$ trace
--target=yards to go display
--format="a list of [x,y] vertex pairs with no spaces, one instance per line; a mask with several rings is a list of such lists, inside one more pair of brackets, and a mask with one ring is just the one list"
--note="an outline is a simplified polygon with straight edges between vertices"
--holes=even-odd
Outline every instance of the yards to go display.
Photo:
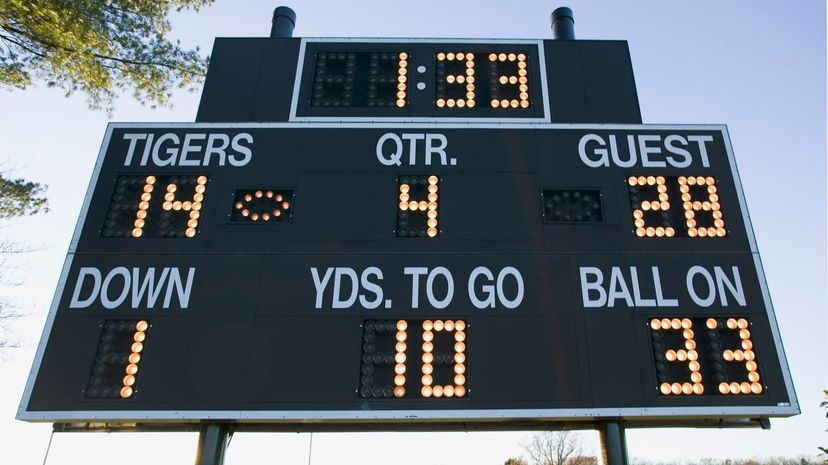
[[362,398],[464,398],[468,393],[466,368],[467,364],[467,323],[463,320],[367,320],[362,324],[363,330],[360,375],[360,385],[357,391]]

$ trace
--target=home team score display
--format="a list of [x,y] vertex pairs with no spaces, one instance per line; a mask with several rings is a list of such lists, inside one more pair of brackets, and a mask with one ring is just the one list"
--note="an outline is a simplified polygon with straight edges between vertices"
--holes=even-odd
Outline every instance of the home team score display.
[[[798,411],[726,131],[717,126],[575,126],[540,124],[508,127],[410,126],[341,123],[327,127],[287,123],[255,126],[210,124],[110,125],[82,217],[68,257],[42,346],[21,406],[20,418],[31,420],[194,420],[212,418],[278,422],[307,420],[360,422],[428,419],[505,422],[539,418],[591,418],[617,416],[666,423],[698,418],[788,416]],[[400,54],[319,54],[313,82],[324,82],[309,104],[400,106],[380,90],[406,90],[387,68],[407,69]],[[526,55],[445,55],[447,74],[459,59],[468,70],[473,59],[518,67]],[[445,106],[470,106],[480,95],[453,97],[447,88]],[[498,109],[525,109],[520,91],[516,96]],[[326,86],[330,75],[344,78],[338,91]],[[364,77],[368,92],[361,96],[350,92]],[[504,89],[487,89],[493,109]]]

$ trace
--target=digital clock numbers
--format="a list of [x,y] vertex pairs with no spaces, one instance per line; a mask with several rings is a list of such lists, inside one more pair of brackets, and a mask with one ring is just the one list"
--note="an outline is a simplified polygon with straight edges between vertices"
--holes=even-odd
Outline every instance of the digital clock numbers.
[[422,42],[377,45],[318,42],[307,42],[295,109],[296,118],[315,117],[464,117],[542,119],[545,115],[544,104],[536,104],[542,101],[544,73],[538,46],[530,43],[500,44],[442,44]]

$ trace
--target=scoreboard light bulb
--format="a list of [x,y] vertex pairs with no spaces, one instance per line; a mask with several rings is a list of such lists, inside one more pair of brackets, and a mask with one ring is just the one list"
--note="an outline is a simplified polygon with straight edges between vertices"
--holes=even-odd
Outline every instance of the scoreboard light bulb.
[[173,183],[167,185],[166,191],[169,193],[175,193],[177,189],[177,185]]
[[438,99],[436,102],[437,106],[441,108],[445,106],[446,103],[444,99]]
[[670,383],[662,383],[659,387],[660,392],[664,395],[670,395],[672,392]]
[[459,108],[463,108],[465,105],[465,100],[461,99],[458,99],[457,101],[457,105]]
[[133,337],[134,342],[142,342],[144,341],[146,337],[146,333],[141,331],[136,331],[133,336]]
[[135,353],[140,353],[143,349],[143,344],[140,342],[134,342],[131,347],[131,351]]
[[138,368],[137,364],[133,363],[129,363],[125,369],[125,373],[130,375],[134,375],[138,372]]
[[443,387],[443,393],[445,397],[449,397],[449,398],[454,396],[455,390],[454,386],[450,385],[447,385]]
[[431,320],[425,320],[423,323],[423,330],[427,331],[431,331],[434,328],[433,323]]
[[424,331],[423,334],[423,340],[427,342],[431,342],[433,340],[434,336],[433,332],[429,331]]
[[135,376],[133,375],[125,375],[121,383],[125,386],[130,386],[134,385],[135,381]]
[[120,397],[125,399],[131,397],[133,394],[133,388],[129,386],[125,386],[120,389],[119,393]]
[[691,371],[692,372],[696,372],[700,371],[700,364],[699,362],[694,360],[688,363],[688,366]]
[[433,365],[431,364],[423,364],[422,367],[422,373],[426,375],[431,375],[433,372]]
[[638,237],[642,237],[646,236],[646,229],[643,227],[640,227],[636,228],[636,234]]
[[436,320],[434,323],[434,330],[437,331],[442,331],[444,328],[444,324],[442,320]]
[[438,385],[434,386],[432,392],[434,397],[442,397],[444,393],[444,390],[442,386]]
[[497,57],[499,61],[506,61],[507,57],[508,56],[504,53],[499,53]]
[[752,342],[749,340],[743,340],[741,343],[742,348],[745,350],[751,350],[753,346]]
[[405,364],[400,363],[395,365],[395,369],[394,370],[397,375],[402,375],[405,373],[406,369]]
[[453,108],[455,105],[455,100],[453,99],[447,99],[446,104],[448,107]]
[[685,346],[687,350],[693,350],[696,348],[696,344],[694,340],[693,339],[689,339],[685,341]]
[[465,366],[464,364],[456,363],[454,367],[454,372],[457,374],[461,375],[465,373]]
[[461,385],[462,386],[455,386],[455,397],[464,397],[467,391],[465,387]]
[[461,331],[456,331],[454,337],[457,342],[461,342],[465,341],[465,333]]
[[741,385],[737,382],[731,382],[729,385],[729,393],[732,394],[739,394],[741,390]]
[[509,104],[509,100],[507,99],[502,99],[500,102],[501,109],[502,108],[508,108]]
[[493,108],[497,108],[499,105],[499,101],[496,99],[492,99],[490,103]]
[[427,352],[422,355],[422,360],[424,364],[431,364],[434,360],[434,356],[431,352]]
[[459,375],[459,374],[454,376],[454,381],[455,387],[464,385],[466,380],[465,376],[463,375]]
[[681,389],[683,394],[688,395],[693,393],[693,387],[691,383],[683,383]]
[[719,392],[722,394],[729,394],[730,392],[730,388],[727,382],[721,382],[718,386]]
[[454,321],[450,320],[446,320],[445,322],[444,320],[444,330],[449,331],[454,331],[455,329],[455,325]]
[[137,353],[131,353],[128,358],[128,359],[129,364],[135,364],[139,363],[141,359],[141,355]]
[[395,363],[400,364],[404,364],[407,358],[405,353],[396,353],[394,359]]
[[405,352],[407,345],[405,342],[397,342],[395,346],[396,353],[397,352]]
[[650,326],[652,330],[659,330],[661,327],[661,323],[659,319],[652,319],[650,322]]
[[676,395],[681,394],[682,390],[682,385],[679,383],[672,383],[671,386],[671,393]]
[[438,61],[442,61],[446,59],[446,54],[441,52],[437,54],[437,59]]
[[421,388],[421,394],[422,396],[427,398],[431,397],[433,392],[431,387],[427,385],[426,385]]
[[396,386],[394,389],[394,393],[395,397],[400,398],[402,398],[405,394],[405,388],[402,386]]
[[461,353],[456,353],[454,356],[454,362],[457,364],[461,364],[465,363],[466,359],[465,354]]
[[450,61],[455,59],[455,54],[452,52],[450,52],[446,54],[446,59]]
[[396,329],[399,331],[404,331],[408,328],[408,324],[407,321],[403,320],[399,320],[396,324]]
[[422,348],[423,352],[432,352],[433,350],[433,343],[429,342],[425,342],[424,344],[423,342]]
[[676,351],[672,350],[668,350],[665,354],[665,358],[669,361],[672,362],[676,360],[677,359],[677,355]]
[[701,374],[697,371],[693,371],[695,372],[691,372],[690,378],[693,383],[700,383],[702,379],[702,378]]
[[748,379],[753,383],[759,382],[760,376],[757,371],[752,371],[748,373]]
[[752,360],[745,363],[746,368],[749,372],[753,372],[757,371],[758,366],[755,361]]
[[400,342],[402,342],[406,340],[407,339],[407,335],[406,331],[398,331],[396,334],[396,340]]
[[752,383],[751,383],[750,387],[753,394],[761,394],[763,390],[763,388],[761,384],[756,382]]

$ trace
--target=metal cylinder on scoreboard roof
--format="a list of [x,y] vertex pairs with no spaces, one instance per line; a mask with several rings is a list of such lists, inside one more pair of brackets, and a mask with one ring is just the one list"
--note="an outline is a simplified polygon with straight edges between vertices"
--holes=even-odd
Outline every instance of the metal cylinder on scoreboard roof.
[[274,11],[272,21],[272,26],[270,36],[272,38],[288,38],[292,37],[296,22],[296,13],[291,8],[284,6],[279,6]]
[[551,25],[553,32],[554,39],[559,40],[575,40],[574,25],[574,16],[572,10],[567,7],[559,7],[552,12],[551,17]]

